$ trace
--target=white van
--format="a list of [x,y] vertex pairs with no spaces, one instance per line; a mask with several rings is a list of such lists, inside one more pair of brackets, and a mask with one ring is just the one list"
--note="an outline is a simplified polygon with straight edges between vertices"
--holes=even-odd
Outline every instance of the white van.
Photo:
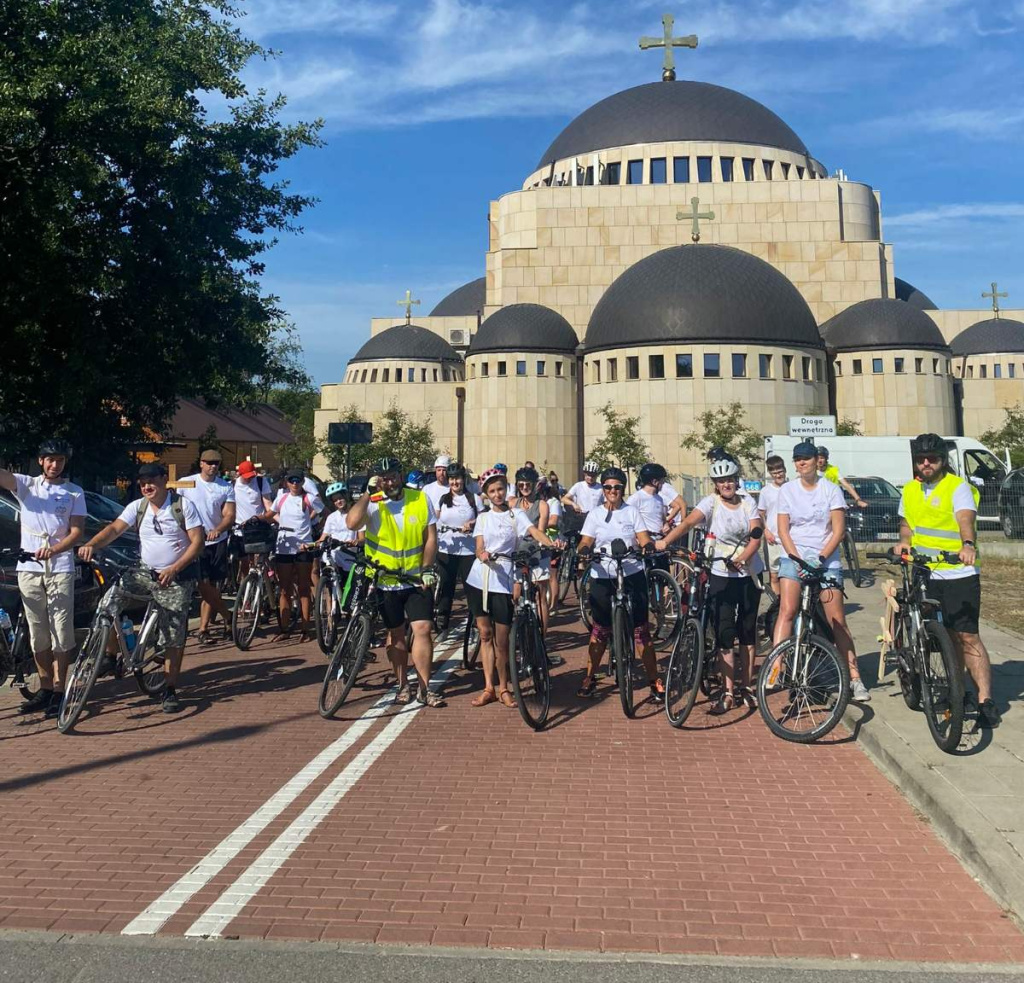
[[[909,437],[835,437],[816,437],[814,443],[829,448],[829,463],[837,466],[844,477],[875,476],[883,478],[899,488],[913,477]],[[998,522],[998,492],[1008,470],[1007,465],[976,439],[965,437],[946,437],[951,468],[976,486],[980,490],[979,521]],[[765,438],[765,456],[777,454],[790,463],[793,447],[804,438],[781,435],[770,435]]]

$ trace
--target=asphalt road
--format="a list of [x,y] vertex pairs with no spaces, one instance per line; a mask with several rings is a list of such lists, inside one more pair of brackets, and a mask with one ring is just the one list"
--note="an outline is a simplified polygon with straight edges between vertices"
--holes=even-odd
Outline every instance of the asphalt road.
[[135,980],[150,983],[279,983],[283,978],[308,983],[351,981],[367,983],[578,983],[731,983],[818,983],[828,976],[858,983],[926,983],[962,980],[978,983],[1024,983],[1023,967],[960,967],[914,964],[863,964],[830,961],[770,962],[674,957],[595,956],[591,954],[530,954],[430,948],[394,948],[327,944],[226,941],[209,942],[174,939],[131,940],[109,936],[75,936],[41,933],[0,933],[0,983],[107,983],[111,980]]

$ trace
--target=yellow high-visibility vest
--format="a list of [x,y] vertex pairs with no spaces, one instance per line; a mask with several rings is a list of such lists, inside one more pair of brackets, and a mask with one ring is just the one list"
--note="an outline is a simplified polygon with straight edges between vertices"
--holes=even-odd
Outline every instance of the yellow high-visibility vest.
[[[380,502],[378,514],[380,521],[379,529],[373,534],[367,529],[365,543],[365,552],[374,562],[387,569],[413,575],[421,572],[425,535],[429,517],[427,496],[421,491],[405,488],[403,492],[403,524],[401,528],[387,507],[387,501]],[[384,576],[380,583],[391,586],[398,585],[398,580]]]
[[[963,482],[963,478],[948,472],[925,498],[923,483],[916,479],[905,483],[902,492],[902,501],[904,516],[912,532],[911,546],[919,552],[936,557],[942,552],[959,552],[963,545],[955,515],[953,501],[955,492]],[[937,559],[927,565],[934,570],[951,570],[963,565],[941,562]],[[981,498],[976,488],[970,486],[976,506]]]

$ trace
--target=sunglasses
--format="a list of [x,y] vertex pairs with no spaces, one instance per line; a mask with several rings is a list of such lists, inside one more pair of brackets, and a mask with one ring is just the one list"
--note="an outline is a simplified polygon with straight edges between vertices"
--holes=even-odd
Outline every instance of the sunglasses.
[[620,484],[603,484],[602,489],[606,491],[615,491],[622,492],[624,489],[624,485]]
[[285,479],[288,484],[298,484],[302,482],[302,479],[299,477],[289,477]]
[[940,463],[942,459],[940,455],[934,454],[915,455],[915,463],[928,463],[935,464]]
[[532,487],[535,483],[531,481],[520,481],[516,483],[520,487]]

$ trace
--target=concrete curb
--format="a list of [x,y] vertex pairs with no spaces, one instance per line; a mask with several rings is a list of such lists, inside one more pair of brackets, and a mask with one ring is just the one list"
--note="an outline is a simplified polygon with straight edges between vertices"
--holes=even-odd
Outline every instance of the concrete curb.
[[[965,804],[954,790],[947,786],[943,778],[926,765],[917,762],[911,749],[876,715],[867,726],[863,725],[860,707],[850,704],[842,720],[863,751],[911,804],[927,817],[935,830],[954,854],[988,893],[1020,923],[1024,925],[1024,861],[1002,835],[978,813]],[[925,727],[922,740],[930,739]]]

